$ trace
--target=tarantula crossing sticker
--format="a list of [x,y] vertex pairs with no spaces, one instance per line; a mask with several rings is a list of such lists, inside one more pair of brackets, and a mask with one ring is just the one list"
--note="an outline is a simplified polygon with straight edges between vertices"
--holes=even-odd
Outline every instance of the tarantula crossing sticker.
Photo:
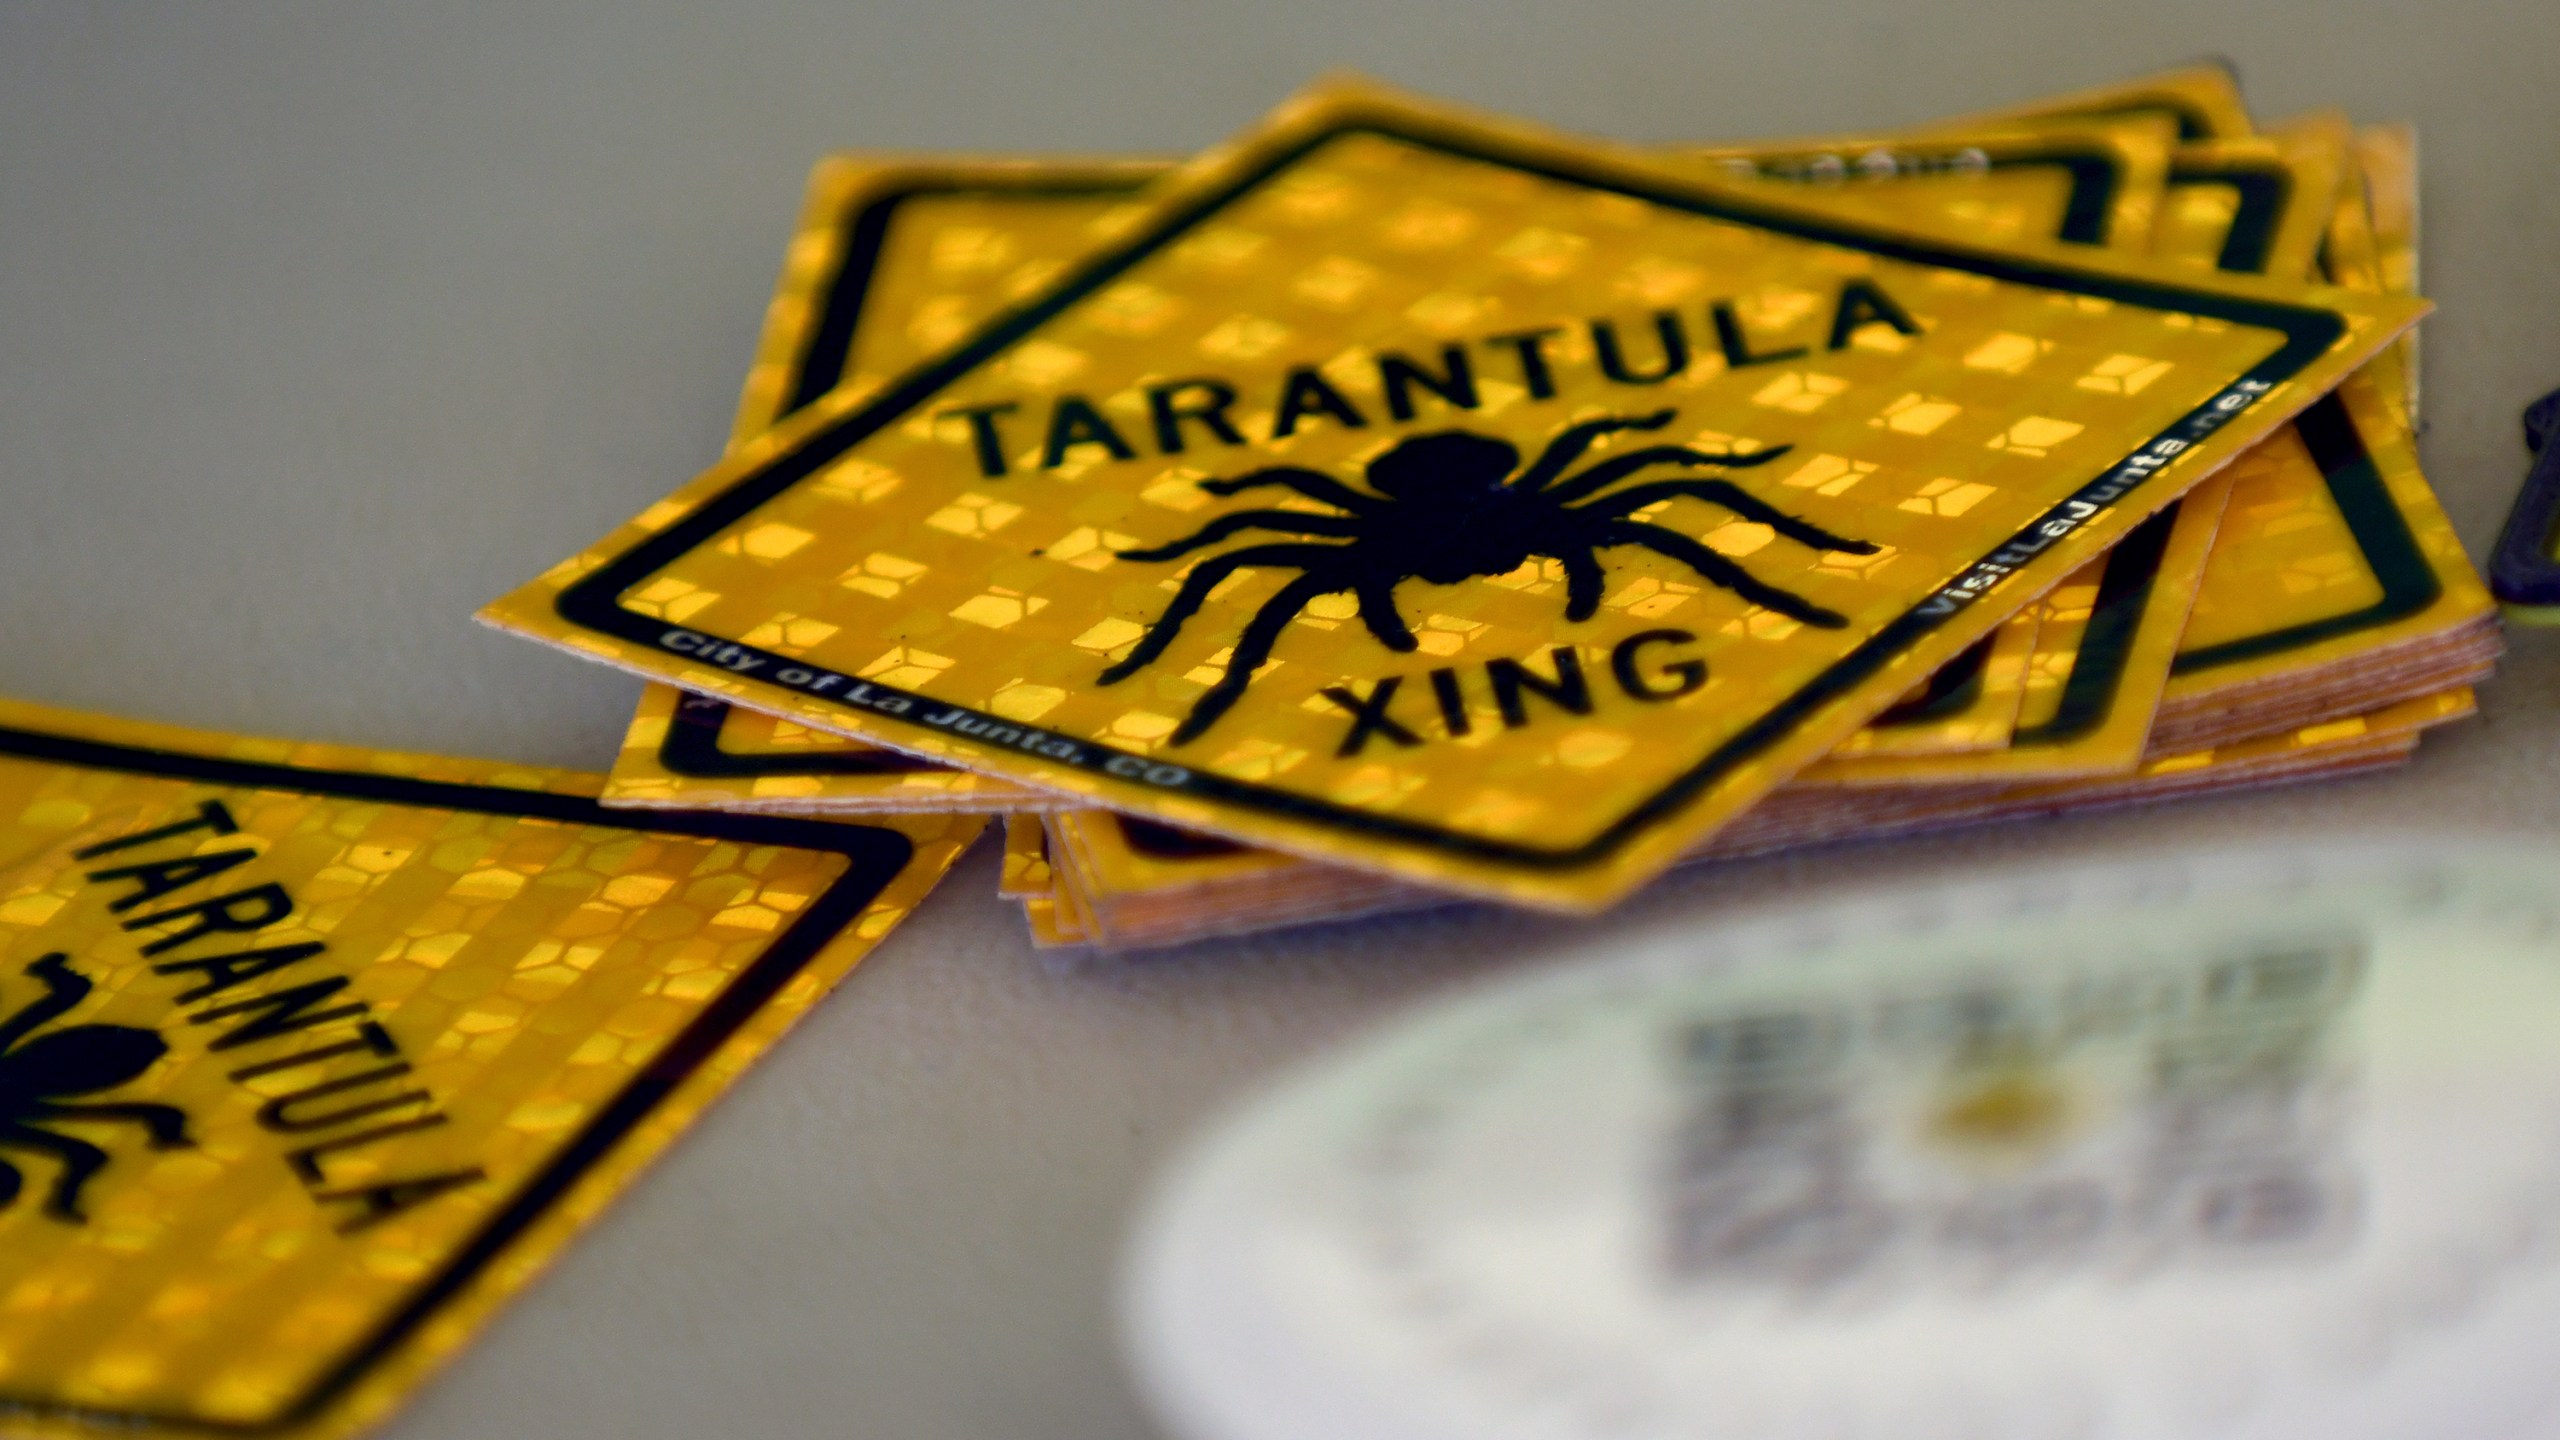
[[587,779],[527,769],[204,735],[0,702],[0,1292],[0,1401],[13,1433],[338,1435],[376,1417],[552,1251],[922,893],[979,822],[926,816],[876,826],[599,808]]
[[[1637,152],[1567,142],[1346,85],[1288,106],[1257,133],[1158,184],[1096,231],[1098,248],[941,356],[868,394],[817,401],[627,527],[484,613],[490,622],[758,709],[1157,818],[1502,898],[1584,908],[1621,894],[1889,704],[2027,600],[2256,439],[2415,317],[2412,304],[2106,259],[1968,248]],[[1009,264],[1000,236],[952,234],[931,248],[951,264]]]

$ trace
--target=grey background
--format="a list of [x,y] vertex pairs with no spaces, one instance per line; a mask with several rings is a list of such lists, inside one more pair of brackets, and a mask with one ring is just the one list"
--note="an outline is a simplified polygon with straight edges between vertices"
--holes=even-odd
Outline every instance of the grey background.
[[[472,626],[470,611],[608,528],[715,458],[808,164],[832,147],[1185,152],[1222,137],[1322,69],[1348,65],[1421,89],[1629,139],[1729,138],[1896,125],[2219,53],[2237,60],[2261,115],[2341,103],[2361,119],[2415,118],[2424,132],[2430,469],[2475,555],[2484,551],[2522,468],[2515,415],[2560,372],[2560,7],[2523,3],[1791,3],[1180,3],[518,4],[5,4],[0,26],[0,693],[189,724],[603,768],[624,725],[635,682]],[[1147,1170],[1206,1112],[1273,1069],[1431,992],[1634,930],[1801,902],[1848,885],[2053,856],[2416,822],[2558,830],[2555,639],[2525,632],[2476,720],[2388,779],[1798,858],[1670,881],[1593,927],[1460,913],[1130,961],[1057,964],[1029,951],[984,850],[391,1427],[402,1440],[499,1435],[1147,1436],[1114,1358],[1107,1309],[1114,1250]]]

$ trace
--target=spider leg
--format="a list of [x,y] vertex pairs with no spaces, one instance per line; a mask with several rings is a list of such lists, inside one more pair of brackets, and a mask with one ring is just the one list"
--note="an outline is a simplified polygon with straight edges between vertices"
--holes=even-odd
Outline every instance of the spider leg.
[[1848,623],[1842,615],[1761,581],[1736,564],[1689,537],[1642,522],[1618,521],[1602,529],[1602,544],[1642,546],[1688,566],[1709,581],[1763,607],[1819,628],[1838,629]]
[[1215,479],[1198,482],[1201,489],[1218,496],[1231,496],[1245,490],[1270,486],[1284,487],[1302,496],[1357,512],[1378,509],[1379,499],[1354,490],[1328,475],[1309,469],[1283,466],[1263,469],[1228,479]]
[[14,1203],[23,1186],[23,1176],[15,1166],[4,1160],[0,1160],[0,1210],[4,1210]]
[[1789,453],[1793,447],[1783,445],[1756,451],[1733,453],[1717,453],[1684,446],[1649,447],[1597,462],[1548,493],[1556,503],[1571,503],[1622,479],[1657,464],[1710,465],[1732,469],[1749,468],[1768,463]]
[[1259,668],[1266,662],[1282,630],[1315,597],[1346,588],[1338,579],[1323,573],[1310,573],[1293,580],[1258,610],[1237,641],[1219,681],[1196,701],[1170,741],[1181,746],[1204,732],[1238,700]]
[[1607,434],[1631,430],[1657,430],[1670,423],[1677,413],[1674,409],[1664,409],[1642,417],[1611,417],[1591,421],[1570,427],[1555,437],[1539,455],[1511,484],[1511,488],[1528,493],[1540,491],[1580,457],[1594,441]]
[[84,1141],[52,1133],[30,1125],[15,1123],[0,1126],[0,1147],[39,1150],[54,1155],[62,1166],[45,1208],[56,1218],[77,1223],[86,1220],[78,1205],[80,1190],[109,1160],[106,1152]]
[[1209,557],[1190,571],[1174,598],[1128,655],[1102,672],[1099,683],[1107,685],[1119,682],[1154,660],[1172,643],[1185,623],[1199,610],[1210,592],[1238,569],[1262,565],[1293,566],[1301,569],[1331,563],[1343,547],[1306,544],[1267,544],[1251,546]]
[[63,1103],[46,1101],[30,1107],[30,1118],[84,1121],[113,1120],[139,1124],[146,1130],[152,1149],[192,1148],[195,1142],[186,1132],[186,1117],[182,1111],[170,1105],[143,1102]]
[[25,974],[43,981],[47,988],[44,996],[28,1004],[0,1024],[0,1053],[10,1049],[28,1034],[75,1008],[93,990],[92,982],[68,968],[66,956],[58,951],[43,956],[28,965]]
[[1139,561],[1161,561],[1212,545],[1248,529],[1262,529],[1281,533],[1350,538],[1357,535],[1360,523],[1350,517],[1258,509],[1235,512],[1215,519],[1191,535],[1153,547],[1117,552],[1121,558]]
[[1603,569],[1590,549],[1580,545],[1558,547],[1545,553],[1558,560],[1565,570],[1567,579],[1567,602],[1566,619],[1572,623],[1586,620],[1594,616],[1603,596],[1606,578]]
[[1854,554],[1873,554],[1877,548],[1874,544],[1843,537],[1779,510],[1727,481],[1675,480],[1639,485],[1600,497],[1581,509],[1582,514],[1616,520],[1659,501],[1685,496],[1721,505],[1746,519],[1768,525],[1777,532],[1812,548]]
[[1374,637],[1389,649],[1398,653],[1409,653],[1418,648],[1418,643],[1396,606],[1393,595],[1394,577],[1373,577],[1357,583],[1356,590],[1360,616]]

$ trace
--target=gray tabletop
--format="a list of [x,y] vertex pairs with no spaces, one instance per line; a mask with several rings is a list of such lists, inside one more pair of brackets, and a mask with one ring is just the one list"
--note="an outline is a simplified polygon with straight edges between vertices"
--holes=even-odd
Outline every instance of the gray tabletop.
[[[0,692],[188,724],[602,768],[622,731],[636,682],[473,627],[468,613],[635,511],[716,456],[808,163],[834,147],[1185,152],[1222,137],[1319,70],[1350,65],[1414,87],[1633,140],[1728,138],[1895,125],[2218,53],[2236,60],[2262,115],[2342,103],[2361,119],[2414,118],[2424,147],[2428,466],[2474,554],[2483,553],[2522,469],[2516,412],[2560,372],[2560,8],[2501,0],[2055,4],[1568,4],[1318,0],[1266,7],[982,0],[593,6],[524,0],[466,15],[436,5],[11,3],[0,16]],[[1121,1229],[1150,1168],[1202,1117],[1273,1070],[1428,995],[1604,937],[1785,904],[1885,878],[2225,839],[2415,825],[2560,830],[2560,639],[2524,632],[2478,719],[2430,741],[2414,768],[2375,780],[1773,861],[1676,879],[1586,927],[1461,912],[1127,960],[1065,964],[1033,954],[982,850],[391,1427],[400,1440],[499,1435],[1147,1436],[1114,1354],[1108,1296]]]

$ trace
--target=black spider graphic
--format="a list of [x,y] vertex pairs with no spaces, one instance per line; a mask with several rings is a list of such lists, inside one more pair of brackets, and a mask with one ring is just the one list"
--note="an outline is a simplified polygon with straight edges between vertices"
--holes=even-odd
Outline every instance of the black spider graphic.
[[[167,1043],[151,1030],[108,1024],[78,1025],[32,1034],[82,1003],[94,985],[68,967],[65,955],[52,952],[29,964],[25,973],[44,982],[47,992],[0,1023],[0,1149],[43,1151],[55,1157],[62,1167],[45,1208],[55,1219],[81,1224],[80,1191],[110,1159],[98,1146],[39,1126],[38,1121],[125,1121],[143,1126],[152,1149],[191,1147],[184,1114],[172,1106],[147,1103],[67,1103],[57,1098],[94,1094],[132,1081],[166,1053]],[[15,1165],[0,1159],[0,1209],[14,1203],[24,1180]]]
[[1392,590],[1407,579],[1445,585],[1509,573],[1531,558],[1554,558],[1566,571],[1568,621],[1583,621],[1596,613],[1605,585],[1598,550],[1632,544],[1678,561],[1717,587],[1809,625],[1837,629],[1843,616],[1762,581],[1690,536],[1628,517],[1657,502],[1683,497],[1709,501],[1817,550],[1874,554],[1875,545],[1840,536],[1784,513],[1726,480],[1667,479],[1602,493],[1605,488],[1654,466],[1753,467],[1778,459],[1790,446],[1724,455],[1673,444],[1639,448],[1564,474],[1598,438],[1614,432],[1660,430],[1676,416],[1668,408],[1647,416],[1600,418],[1566,428],[1524,470],[1518,449],[1504,440],[1456,430],[1408,438],[1367,464],[1365,494],[1315,470],[1278,466],[1200,485],[1215,496],[1275,485],[1349,512],[1337,515],[1260,508],[1227,513],[1180,540],[1119,554],[1137,562],[1170,560],[1249,530],[1345,539],[1348,544],[1264,543],[1228,550],[1200,562],[1130,653],[1102,673],[1103,685],[1125,679],[1160,656],[1217,585],[1242,568],[1270,565],[1302,572],[1259,608],[1239,636],[1219,681],[1196,701],[1171,740],[1180,745],[1202,734],[1239,698],[1289,622],[1315,597],[1351,591],[1368,630],[1392,651],[1412,652],[1418,643],[1396,608]]

